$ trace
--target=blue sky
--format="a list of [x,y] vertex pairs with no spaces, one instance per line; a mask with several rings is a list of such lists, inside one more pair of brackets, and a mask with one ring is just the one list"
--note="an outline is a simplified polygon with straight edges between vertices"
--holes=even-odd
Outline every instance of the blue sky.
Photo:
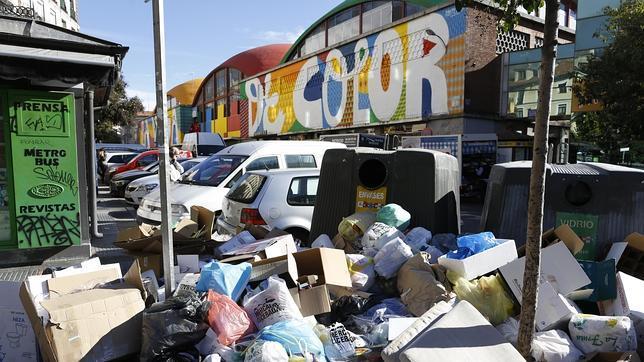
[[[213,0],[165,0],[166,59],[166,76],[168,89],[189,79],[206,76],[211,70],[234,54],[257,46],[274,43],[293,42],[299,34],[342,0],[263,0],[235,1]],[[79,17],[81,32],[131,47],[124,60],[123,74],[129,85],[127,94],[140,96],[147,110],[154,108],[154,55],[152,27],[152,4],[139,0],[81,0],[79,6]]]

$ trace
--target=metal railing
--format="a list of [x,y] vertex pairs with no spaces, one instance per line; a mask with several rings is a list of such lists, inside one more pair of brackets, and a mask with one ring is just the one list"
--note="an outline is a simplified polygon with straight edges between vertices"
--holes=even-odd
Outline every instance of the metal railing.
[[35,12],[32,7],[18,6],[14,6],[9,4],[1,3],[0,1],[0,15],[5,15],[14,16],[39,20],[43,20]]

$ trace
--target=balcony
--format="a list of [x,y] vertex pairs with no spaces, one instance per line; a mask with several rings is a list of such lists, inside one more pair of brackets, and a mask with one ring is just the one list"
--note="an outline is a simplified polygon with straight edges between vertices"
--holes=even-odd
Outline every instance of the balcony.
[[32,7],[18,6],[13,6],[13,5],[0,2],[0,15],[4,15],[41,20],[39,16],[37,15]]

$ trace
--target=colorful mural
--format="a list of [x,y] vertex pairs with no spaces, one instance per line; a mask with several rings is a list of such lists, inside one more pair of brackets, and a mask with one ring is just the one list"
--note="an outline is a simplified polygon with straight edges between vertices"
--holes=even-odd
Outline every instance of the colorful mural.
[[465,12],[459,12],[452,6],[368,36],[353,42],[250,79],[241,84],[241,104],[247,104],[247,112],[242,112],[241,124],[248,125],[248,136],[365,125],[424,118],[434,115],[463,113],[465,41]]
[[[157,128],[155,117],[149,117],[139,122],[138,129],[138,139],[139,143],[147,147],[155,147],[157,146],[156,142]],[[177,119],[177,115],[182,107],[180,106],[169,110],[168,109],[169,139],[171,144],[179,144],[182,142],[184,133],[180,128]]]

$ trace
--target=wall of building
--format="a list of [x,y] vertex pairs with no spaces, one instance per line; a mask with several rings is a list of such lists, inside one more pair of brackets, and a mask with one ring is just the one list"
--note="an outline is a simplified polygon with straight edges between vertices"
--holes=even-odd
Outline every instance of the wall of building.
[[241,98],[248,101],[248,135],[254,136],[385,124],[394,121],[412,121],[438,115],[461,114],[463,110],[466,12],[457,12],[453,5],[432,13],[421,16],[305,59],[287,65],[243,82],[241,86]]
[[78,18],[78,4],[79,0],[3,0],[17,6],[33,8],[35,13],[42,21],[74,31],[79,31],[80,28]]

